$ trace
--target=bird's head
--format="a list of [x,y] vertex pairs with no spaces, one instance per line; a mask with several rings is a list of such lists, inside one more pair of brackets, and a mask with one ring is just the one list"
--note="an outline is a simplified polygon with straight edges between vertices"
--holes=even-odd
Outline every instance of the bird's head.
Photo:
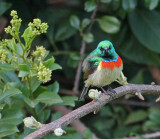
[[116,53],[112,43],[110,41],[106,40],[105,40],[103,41],[102,41],[98,44],[97,49],[98,56],[103,58],[106,59],[113,59],[115,57]]

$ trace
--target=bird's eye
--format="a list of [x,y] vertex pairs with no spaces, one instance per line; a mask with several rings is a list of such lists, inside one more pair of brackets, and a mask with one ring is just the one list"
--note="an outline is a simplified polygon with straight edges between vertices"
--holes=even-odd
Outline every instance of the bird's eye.
[[112,49],[111,48],[111,46],[109,46],[108,50]]

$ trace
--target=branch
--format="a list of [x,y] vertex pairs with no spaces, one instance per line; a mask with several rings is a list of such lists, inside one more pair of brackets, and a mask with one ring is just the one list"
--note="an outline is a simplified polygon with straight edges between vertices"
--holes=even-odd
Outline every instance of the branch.
[[86,104],[75,110],[67,114],[55,121],[45,125],[40,129],[32,133],[25,137],[25,139],[38,139],[43,137],[51,133],[53,133],[56,128],[62,127],[66,126],[71,123],[75,120],[80,118],[94,111],[98,110],[107,103],[108,103],[113,100],[120,97],[125,95],[128,94],[135,94],[136,92],[140,92],[143,94],[160,94],[160,86],[156,85],[143,85],[127,84],[129,85],[119,87],[114,90],[118,93],[117,94],[114,98],[104,94],[102,94],[100,98],[96,101],[91,101],[91,102]]
[[[140,135],[141,136],[148,139],[151,138],[153,138],[160,137],[160,132],[154,132],[156,133],[152,133]],[[134,137],[130,137],[118,138],[121,139],[138,139],[140,138],[135,136]]]
[[[78,132],[84,137],[85,137],[84,134],[84,130],[88,129],[80,120],[76,120],[72,122],[71,125],[71,126],[75,128],[77,132]],[[55,107],[51,107],[51,109],[62,113],[64,115],[65,115],[71,112],[71,110],[66,108],[65,106],[53,106]],[[97,136],[93,133],[92,132],[93,139],[100,139],[97,137],[95,137]]]
[[[81,74],[82,64],[84,57],[84,55],[86,47],[86,41],[84,40],[82,40],[81,48],[80,53],[80,62],[79,62],[76,74],[75,79],[73,90],[73,92],[77,94],[78,91],[80,78]],[[91,23],[89,27],[87,29],[87,33],[89,33],[92,27],[94,20],[95,17],[98,9],[98,5],[94,10],[91,16]]]

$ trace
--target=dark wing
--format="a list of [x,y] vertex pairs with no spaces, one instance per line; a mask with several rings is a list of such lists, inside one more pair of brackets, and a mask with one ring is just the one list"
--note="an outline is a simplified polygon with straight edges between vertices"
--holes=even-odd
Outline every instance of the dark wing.
[[[94,55],[92,56],[88,56],[84,61],[82,65],[84,74],[84,79],[87,79],[90,74],[91,74],[96,70],[97,70],[98,65],[94,64],[98,61],[95,59],[97,56],[98,55]],[[96,60],[93,60],[94,59]]]

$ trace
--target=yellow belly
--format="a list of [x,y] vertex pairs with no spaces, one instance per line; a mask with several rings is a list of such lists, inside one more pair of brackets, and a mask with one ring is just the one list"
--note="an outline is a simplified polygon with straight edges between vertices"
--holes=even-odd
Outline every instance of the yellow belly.
[[117,68],[117,67],[112,70],[108,68],[102,69],[100,69],[102,68],[98,66],[97,70],[93,73],[94,74],[89,75],[88,79],[85,81],[85,85],[86,87],[91,86],[102,87],[110,84],[116,80],[120,75],[121,72],[123,68],[123,64],[121,67]]

